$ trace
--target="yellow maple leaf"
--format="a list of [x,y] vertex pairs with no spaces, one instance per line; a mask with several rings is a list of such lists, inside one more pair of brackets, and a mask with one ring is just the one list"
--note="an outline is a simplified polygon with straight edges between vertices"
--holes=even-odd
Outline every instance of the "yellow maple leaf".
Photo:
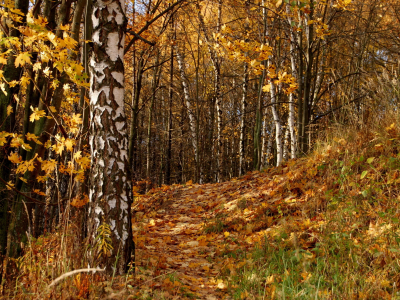
[[70,204],[75,207],[81,207],[88,203],[89,202],[89,198],[86,194],[82,196],[82,199],[80,196],[74,197],[76,198],[73,198]]
[[69,30],[70,26],[71,25],[67,24],[65,25],[61,25],[59,26],[60,30]]
[[82,157],[76,160],[76,162],[80,165],[82,169],[86,169],[90,167],[91,161],[91,159],[87,156],[83,156],[85,157]]
[[52,160],[47,160],[42,162],[41,167],[42,170],[45,171],[46,174],[50,174],[51,173],[55,170],[57,163],[54,159],[50,159]]
[[41,69],[42,66],[40,62],[36,62],[33,66],[33,70],[36,72]]
[[58,143],[60,144],[53,145],[52,147],[56,154],[57,154],[61,155],[64,149],[64,144],[62,143]]
[[265,92],[270,92],[271,88],[271,85],[269,84],[264,86],[263,86],[262,90]]
[[31,133],[27,133],[26,135],[26,139],[29,141],[33,141],[38,144],[41,145],[42,143],[38,140],[38,136],[35,136],[37,135]]
[[38,189],[33,189],[33,192],[37,194],[42,196],[46,196],[46,194]]
[[6,186],[8,190],[12,190],[12,189],[14,186],[15,185],[11,182],[13,181],[9,181],[9,183],[8,181]]
[[45,116],[45,112],[44,110],[40,110],[37,108],[33,108],[32,106],[30,107],[33,112],[30,116],[30,122],[34,122],[35,120],[39,120],[41,118]]
[[44,74],[48,77],[50,77],[52,73],[53,72],[51,72],[49,67],[46,67],[43,71]]
[[21,162],[22,161],[22,157],[17,154],[19,153],[14,152],[8,156],[8,158],[12,163],[16,163],[17,164]]
[[13,111],[13,107],[10,105],[8,105],[7,108],[7,116],[9,116]]
[[19,54],[18,54],[15,60],[15,67],[23,66],[27,63],[30,64],[31,62],[30,57],[30,53],[28,52],[23,52]]
[[77,151],[73,156],[74,159],[76,160],[82,157],[81,155],[82,151]]
[[64,144],[66,145],[64,146],[68,149],[67,150],[72,152],[73,150],[73,148],[76,142],[74,141],[76,140],[68,139],[67,139]]
[[21,86],[27,86],[27,85],[30,81],[30,79],[28,77],[24,76],[22,78],[21,76],[20,82]]

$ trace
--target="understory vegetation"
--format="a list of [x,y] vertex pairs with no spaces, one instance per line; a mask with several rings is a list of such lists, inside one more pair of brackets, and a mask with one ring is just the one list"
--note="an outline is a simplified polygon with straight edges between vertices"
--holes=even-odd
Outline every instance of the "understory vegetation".
[[13,274],[4,285],[6,297],[20,299],[56,298],[63,299],[93,299],[97,297],[108,297],[116,299],[336,299],[397,299],[400,295],[400,203],[400,133],[398,113],[389,107],[384,115],[375,115],[367,124],[356,121],[350,125],[334,124],[316,144],[310,155],[287,162],[278,167],[271,167],[222,183],[201,185],[190,182],[153,189],[145,195],[136,193],[134,208],[134,233],[136,244],[136,268],[124,276],[106,276],[101,273],[84,272],[67,277],[49,289],[49,285],[57,276],[72,270],[86,267],[82,249],[74,241],[80,230],[76,225],[76,218],[71,218],[66,226],[37,239],[31,239],[24,250],[23,256],[13,261]]

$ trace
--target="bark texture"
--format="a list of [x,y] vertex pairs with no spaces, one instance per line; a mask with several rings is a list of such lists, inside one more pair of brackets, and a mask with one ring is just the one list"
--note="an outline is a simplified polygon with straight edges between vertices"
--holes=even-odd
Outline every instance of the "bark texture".
[[[116,266],[116,272],[120,274],[124,273],[130,260],[133,247],[130,214],[131,194],[131,187],[128,164],[128,149],[127,126],[124,108],[124,68],[123,61],[126,20],[124,2],[119,0],[105,1],[98,0],[93,2],[93,12],[92,16],[93,26],[93,50],[90,60],[90,93],[91,123],[89,144],[91,150],[92,164],[90,188],[89,235],[93,247],[91,255],[95,263],[107,268],[108,272],[112,272],[112,267]],[[111,232],[110,236],[113,249],[96,260],[100,251],[97,237],[101,235],[97,228],[104,223],[108,225]]]

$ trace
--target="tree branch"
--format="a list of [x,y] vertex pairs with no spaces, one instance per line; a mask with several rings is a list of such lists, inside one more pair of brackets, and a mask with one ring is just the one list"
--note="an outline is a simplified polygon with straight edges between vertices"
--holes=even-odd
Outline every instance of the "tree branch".
[[187,0],[179,0],[173,4],[166,9],[158,15],[149,21],[147,21],[145,26],[138,32],[134,34],[135,36],[124,49],[124,53],[127,53],[135,41],[139,39],[140,34],[147,30],[150,26],[153,23],[165,14],[172,10],[178,5],[186,1]]
[[127,31],[127,33],[133,34],[135,36],[134,40],[135,38],[141,40],[146,43],[152,46],[156,46],[154,45],[157,43],[149,41],[142,37],[138,34],[131,30],[132,31]]

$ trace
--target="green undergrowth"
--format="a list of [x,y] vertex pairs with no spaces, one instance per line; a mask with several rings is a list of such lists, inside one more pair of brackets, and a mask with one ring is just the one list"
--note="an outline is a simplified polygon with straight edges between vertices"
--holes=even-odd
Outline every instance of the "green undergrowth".
[[221,277],[229,284],[229,294],[235,299],[400,299],[400,156],[400,137],[397,119],[393,118],[371,128],[358,131],[340,128],[331,132],[326,141],[318,144],[314,153],[305,159],[308,163],[313,162],[317,165],[317,172],[313,180],[318,183],[319,195],[317,192],[303,206],[319,205],[315,209],[305,208],[301,217],[291,217],[290,213],[275,213],[274,220],[262,239],[246,253],[232,254],[237,261],[243,261],[243,265],[234,271],[227,268]]

